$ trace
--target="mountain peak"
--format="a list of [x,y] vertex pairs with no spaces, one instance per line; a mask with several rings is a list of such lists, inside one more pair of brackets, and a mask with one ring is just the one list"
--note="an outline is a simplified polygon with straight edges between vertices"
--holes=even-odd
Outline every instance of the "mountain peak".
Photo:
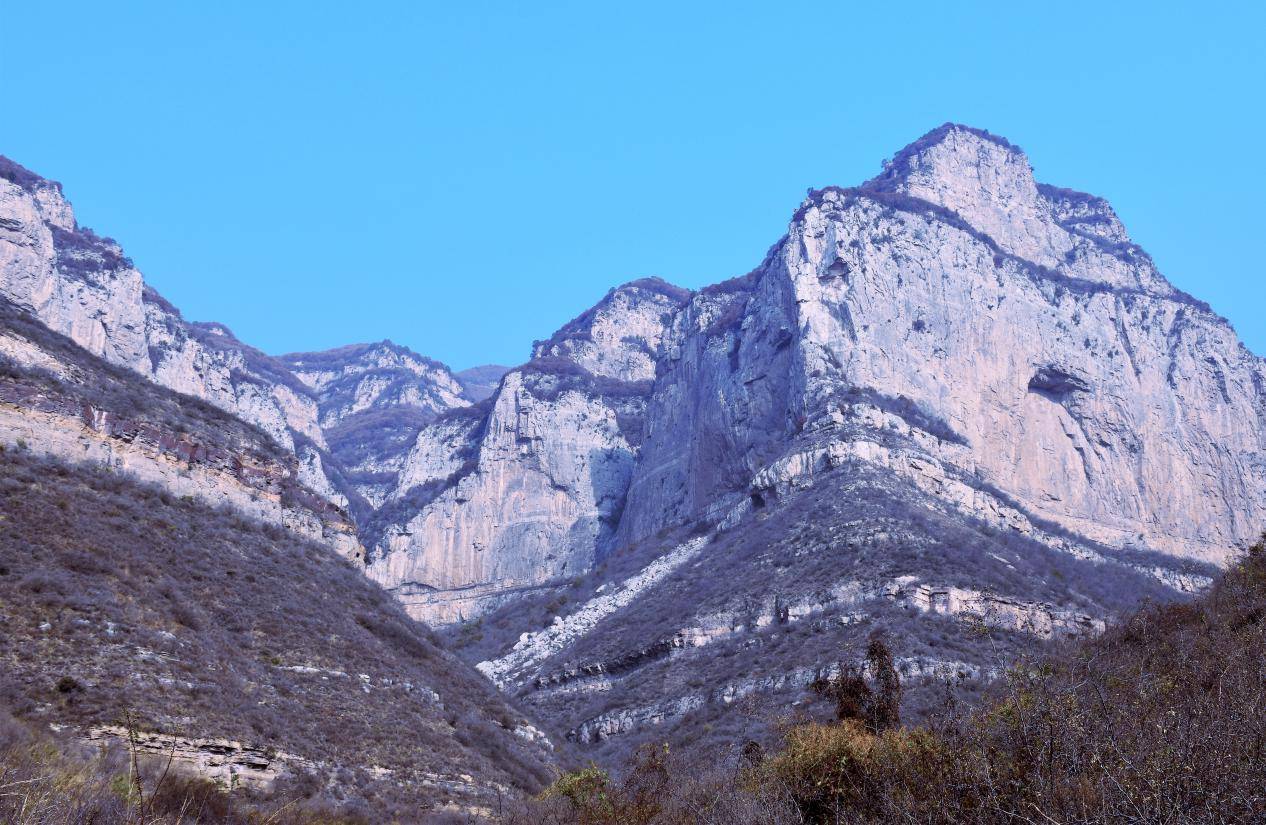
[[648,380],[654,376],[654,358],[662,335],[674,312],[690,299],[691,292],[657,277],[648,277],[631,281],[609,290],[600,301],[564,325],[549,340],[533,342],[532,359],[548,357],[568,357],[592,373],[631,381]]
[[1066,231],[1059,227],[1039,189],[1029,160],[1020,148],[1001,137],[981,129],[947,122],[902,149],[884,164],[884,172],[862,185],[862,192],[889,193],[916,198],[947,210],[998,244],[1005,251],[1046,266],[1057,266],[1070,245]]
[[1020,147],[986,130],[960,124],[947,122],[925,134],[899,151],[890,159],[883,163],[883,173],[864,184],[864,188],[885,191],[906,191],[912,179],[940,174],[950,174],[965,167],[994,167],[1017,164],[1031,173],[1027,158]]

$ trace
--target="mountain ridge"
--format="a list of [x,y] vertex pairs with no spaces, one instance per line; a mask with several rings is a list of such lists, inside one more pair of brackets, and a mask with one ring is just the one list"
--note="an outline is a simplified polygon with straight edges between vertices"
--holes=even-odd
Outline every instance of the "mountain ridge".
[[[894,634],[898,657],[927,687],[950,671],[970,683],[993,667],[969,641],[974,621],[1000,630],[1008,656],[1065,631],[1091,632],[1137,597],[1184,598],[1258,535],[1266,519],[1266,362],[1245,348],[1223,317],[1167,281],[1103,198],[1038,182],[1020,147],[983,130],[945,123],[894,154],[877,176],[856,186],[815,188],[793,211],[786,232],[748,274],[692,291],[653,277],[622,284],[532,348],[523,365],[458,372],[388,341],[271,357],[235,340],[221,324],[190,324],[143,283],[117,246],[78,228],[58,186],[0,163],[0,242],[4,295],[100,356],[250,421],[297,458],[296,479],[355,524],[368,576],[396,596],[412,617],[436,625],[465,657],[582,745],[600,751],[698,723],[751,732],[733,713],[736,701],[757,695],[792,697],[829,654],[877,628]],[[17,346],[12,357],[40,357]]]

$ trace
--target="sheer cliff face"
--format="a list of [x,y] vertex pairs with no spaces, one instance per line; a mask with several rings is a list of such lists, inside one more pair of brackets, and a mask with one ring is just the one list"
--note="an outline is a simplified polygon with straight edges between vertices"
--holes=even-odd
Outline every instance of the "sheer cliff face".
[[[859,386],[909,398],[950,427],[968,446],[959,460],[1036,512],[1096,540],[1115,545],[1134,544],[1214,562],[1255,535],[1265,525],[1262,362],[1241,347],[1226,322],[1164,281],[1144,252],[1129,244],[1115,216],[1104,202],[1035,185],[1027,160],[1014,148],[969,130],[952,127],[900,156],[873,188],[894,192],[897,201],[826,190],[807,202],[781,250],[779,267],[790,281],[800,310],[797,355],[802,410],[811,416],[848,388]],[[923,200],[954,213],[956,219],[901,196]]]
[[[346,497],[332,485],[327,471],[324,435],[319,425],[316,400],[308,388],[272,359],[237,340],[223,325],[186,323],[178,311],[144,283],[141,275],[115,242],[78,225],[59,185],[44,179],[0,157],[0,295],[19,313],[26,313],[106,363],[123,367],[165,389],[202,399],[256,427],[299,460],[287,472],[324,502],[317,507],[328,515],[347,506]],[[65,369],[41,354],[41,347],[9,331],[4,338],[14,343],[6,352],[18,365],[56,372]],[[359,556],[359,544],[349,536],[345,517],[332,540],[342,551]]]
[[694,293],[663,329],[652,393],[611,556],[557,600],[500,606],[484,624],[493,637],[470,645],[483,670],[583,743],[604,747],[623,737],[665,736],[664,725],[749,724],[717,721],[735,701],[753,692],[780,692],[797,702],[813,675],[876,629],[891,634],[912,687],[923,677],[988,673],[989,659],[963,628],[966,621],[993,627],[1008,656],[1038,637],[1090,630],[1139,598],[1191,590],[1266,526],[1263,362],[1242,347],[1225,321],[1165,281],[1102,199],[1036,183],[1025,155],[999,138],[965,127],[945,126],[898,153],[879,177],[856,188],[815,190],[795,213],[787,232],[752,274]]
[[[722,336],[685,317],[678,322],[651,405],[653,425],[631,491],[624,529],[630,538],[643,536],[703,506],[691,496],[720,491],[727,481],[755,478],[775,452],[797,441],[805,428],[818,436],[843,424],[852,397],[868,394],[907,399],[920,413],[944,426],[953,462],[1019,499],[1029,509],[1101,542],[1141,546],[1214,562],[1255,535],[1265,523],[1262,362],[1241,347],[1225,321],[1163,280],[1145,253],[1131,245],[1111,208],[1098,198],[1037,185],[1025,156],[999,139],[956,126],[939,130],[900,154],[881,177],[857,189],[816,191],[798,211],[787,236],[750,280],[742,317]],[[706,311],[705,295],[691,304],[694,315]]]
[[584,573],[611,539],[620,516],[644,426],[645,402],[662,336],[687,293],[659,281],[641,281],[613,290],[599,305],[535,348],[534,360],[504,376],[496,393],[477,408],[423,429],[400,474],[399,489],[385,508],[385,525],[368,568],[370,576],[397,594],[413,616],[441,624],[477,615],[505,598]]

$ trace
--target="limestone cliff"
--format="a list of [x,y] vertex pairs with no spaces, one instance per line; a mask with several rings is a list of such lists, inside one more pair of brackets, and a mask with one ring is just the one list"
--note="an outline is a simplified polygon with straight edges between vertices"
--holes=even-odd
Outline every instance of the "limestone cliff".
[[[662,725],[714,724],[733,702],[754,692],[781,691],[794,701],[803,679],[879,628],[895,637],[910,674],[981,674],[997,667],[964,629],[980,623],[1001,635],[992,649],[1012,656],[1038,637],[1088,631],[1139,599],[1190,592],[1266,526],[1266,389],[1263,361],[1242,347],[1227,322],[1165,280],[1103,199],[1038,183],[1020,149],[981,130],[946,124],[898,153],[878,177],[858,187],[814,190],[794,214],[786,234],[750,274],[694,293],[663,326],[643,427],[618,524],[591,572],[567,586],[492,609],[478,630],[455,635],[486,672],[589,743]],[[552,348],[604,363],[594,346]]]
[[[1217,562],[1253,538],[1266,522],[1263,362],[1242,347],[1226,321],[1164,281],[1147,255],[1129,242],[1111,209],[1101,199],[1035,184],[1027,158],[1005,141],[964,127],[946,126],[899,153],[882,176],[860,188],[814,191],[797,212],[788,233],[752,277],[746,305],[724,337],[686,321],[677,325],[651,406],[653,425],[629,497],[626,536],[640,537],[699,510],[704,499],[750,478],[807,431],[820,440],[843,427],[860,399],[900,405],[913,424],[942,440],[945,460],[1015,497],[1029,510],[1098,541]],[[696,315],[709,310],[702,296],[690,308]],[[718,347],[729,347],[730,360],[718,358]]]
[[497,392],[478,407],[442,419],[422,430],[401,471],[399,487],[377,518],[377,528],[365,537],[374,547],[368,574],[398,595],[414,617],[443,623],[477,615],[504,598],[584,573],[613,536],[643,434],[645,400],[650,391],[662,335],[687,293],[658,280],[643,280],[613,290],[596,307],[568,324],[552,339],[535,345],[533,361],[503,376]]
[[[349,503],[327,474],[324,435],[319,425],[316,399],[308,388],[274,360],[237,340],[223,325],[190,323],[143,281],[141,274],[113,240],[100,236],[77,223],[60,187],[0,156],[0,296],[17,316],[28,313],[51,331],[65,336],[92,356],[127,369],[161,387],[208,402],[259,429],[298,460],[292,475],[309,490],[337,512]],[[20,364],[64,373],[70,365],[57,363],[32,335],[8,335],[10,355]],[[344,551],[360,553],[346,546],[349,531],[340,529],[337,543]]]

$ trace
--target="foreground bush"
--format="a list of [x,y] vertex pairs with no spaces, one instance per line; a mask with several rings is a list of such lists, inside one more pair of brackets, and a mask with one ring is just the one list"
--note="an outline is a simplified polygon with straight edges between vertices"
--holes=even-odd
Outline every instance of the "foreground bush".
[[766,822],[1053,823],[1258,823],[1266,821],[1266,551],[1259,543],[1198,602],[1146,607],[1096,639],[1072,644],[1039,661],[1021,662],[993,688],[990,700],[978,711],[948,709],[924,727],[889,727],[878,723],[871,697],[894,691],[883,670],[870,669],[874,686],[858,685],[860,671],[846,671],[835,686],[816,685],[816,691],[836,697],[841,718],[837,723],[803,722],[787,726],[780,751],[766,757],[752,745],[728,763],[675,762],[663,754],[640,754],[618,783],[596,769],[559,778],[530,814],[539,822],[620,823]]

